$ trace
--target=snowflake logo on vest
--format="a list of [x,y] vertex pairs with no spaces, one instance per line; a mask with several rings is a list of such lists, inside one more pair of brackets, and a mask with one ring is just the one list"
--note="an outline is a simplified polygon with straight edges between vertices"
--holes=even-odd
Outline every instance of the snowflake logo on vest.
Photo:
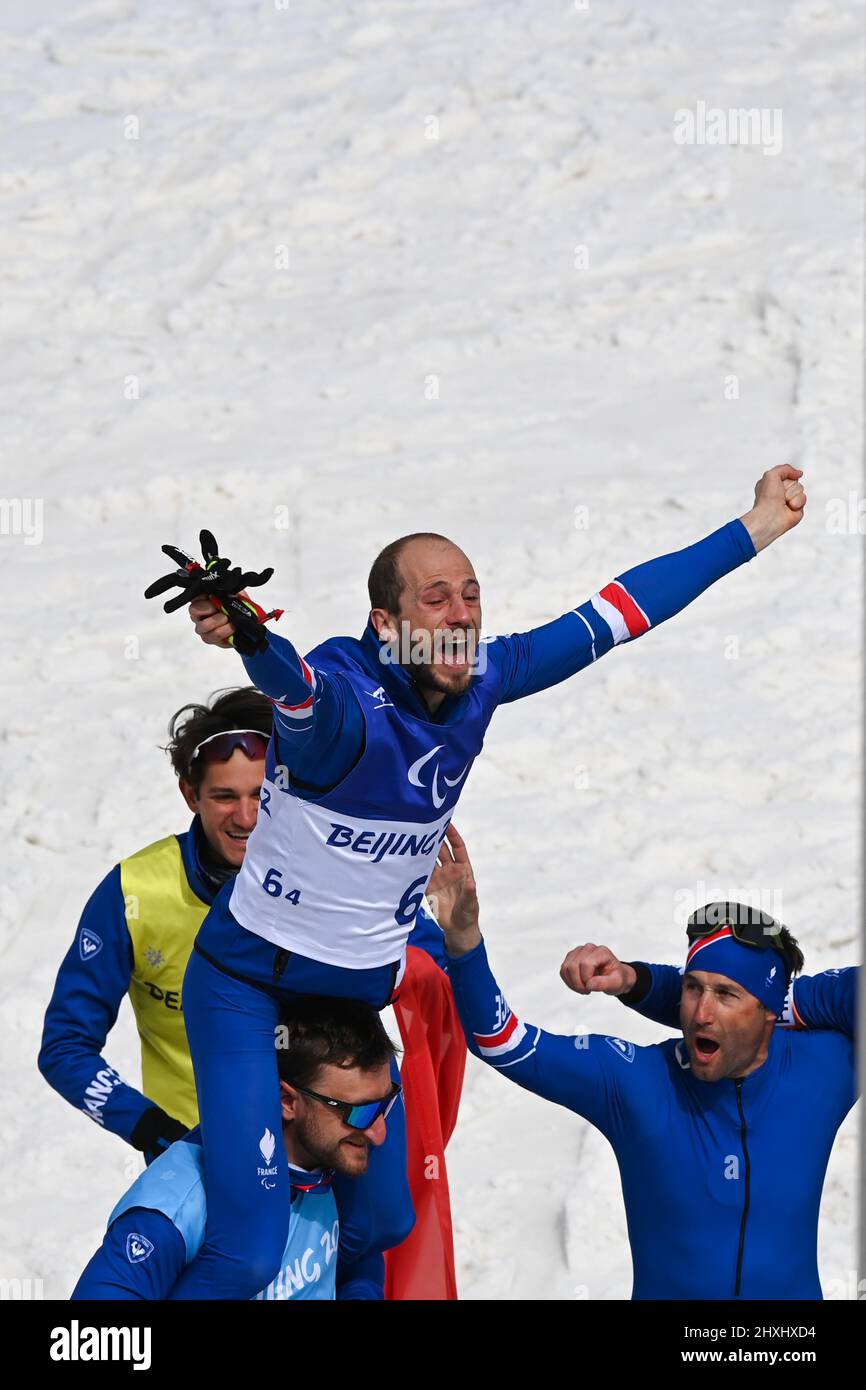
[[165,962],[164,954],[158,949],[149,946],[144,952],[145,959],[154,970],[158,970]]

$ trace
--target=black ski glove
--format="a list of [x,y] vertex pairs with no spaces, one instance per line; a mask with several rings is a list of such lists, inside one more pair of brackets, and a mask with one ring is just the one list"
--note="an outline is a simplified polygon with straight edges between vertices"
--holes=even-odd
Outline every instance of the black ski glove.
[[240,591],[266,583],[273,574],[272,566],[260,572],[243,572],[226,558],[220,558],[213,534],[203,529],[200,534],[204,566],[173,545],[163,545],[161,550],[182,568],[155,581],[143,592],[146,599],[157,597],[173,587],[179,587],[181,592],[163,603],[164,611],[172,612],[202,596],[209,597],[217,610],[222,611],[236,629],[229,642],[243,655],[252,655],[267,648],[267,639],[261,626],[271,618],[278,619],[284,610],[273,610],[268,614],[251,599],[242,597]]

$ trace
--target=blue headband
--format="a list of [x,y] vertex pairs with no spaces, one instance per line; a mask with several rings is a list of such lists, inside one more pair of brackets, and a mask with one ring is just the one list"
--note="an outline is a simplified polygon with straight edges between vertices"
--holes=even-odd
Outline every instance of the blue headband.
[[686,970],[702,970],[727,976],[752,994],[768,1009],[780,1017],[783,1010],[788,981],[785,963],[779,952],[772,947],[760,948],[740,943],[734,939],[730,926],[724,926],[710,935],[697,939],[691,944],[687,955]]

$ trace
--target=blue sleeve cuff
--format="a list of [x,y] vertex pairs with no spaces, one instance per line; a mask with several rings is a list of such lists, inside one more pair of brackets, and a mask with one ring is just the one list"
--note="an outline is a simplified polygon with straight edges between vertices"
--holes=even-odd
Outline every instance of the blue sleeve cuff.
[[642,1016],[652,1021],[675,1030],[680,1031],[680,1003],[682,991],[682,974],[678,967],[670,965],[653,965],[635,960],[634,966],[639,978],[631,995],[620,996],[620,1002]]
[[310,689],[303,674],[302,660],[291,641],[267,630],[268,647],[264,650],[251,655],[240,654],[245,668],[254,686],[272,699],[284,700],[291,704],[300,703],[310,695]]
[[745,562],[756,557],[757,552],[749,532],[740,518],[736,519],[729,523],[729,528]]
[[447,963],[449,974],[459,974],[464,967],[482,955],[486,955],[485,942],[483,937],[476,947],[469,951],[458,956],[453,956],[448,953],[446,944],[445,958]]

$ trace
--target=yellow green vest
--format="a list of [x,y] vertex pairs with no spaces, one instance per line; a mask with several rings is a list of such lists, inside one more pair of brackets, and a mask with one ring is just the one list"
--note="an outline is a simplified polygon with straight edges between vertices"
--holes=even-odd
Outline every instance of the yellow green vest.
[[120,862],[121,885],[125,903],[126,920],[134,954],[129,994],[142,1044],[142,1093],[176,1119],[192,1128],[198,1121],[196,1091],[181,1005],[182,982],[194,939],[210,907],[190,887],[177,837],[169,835]]

